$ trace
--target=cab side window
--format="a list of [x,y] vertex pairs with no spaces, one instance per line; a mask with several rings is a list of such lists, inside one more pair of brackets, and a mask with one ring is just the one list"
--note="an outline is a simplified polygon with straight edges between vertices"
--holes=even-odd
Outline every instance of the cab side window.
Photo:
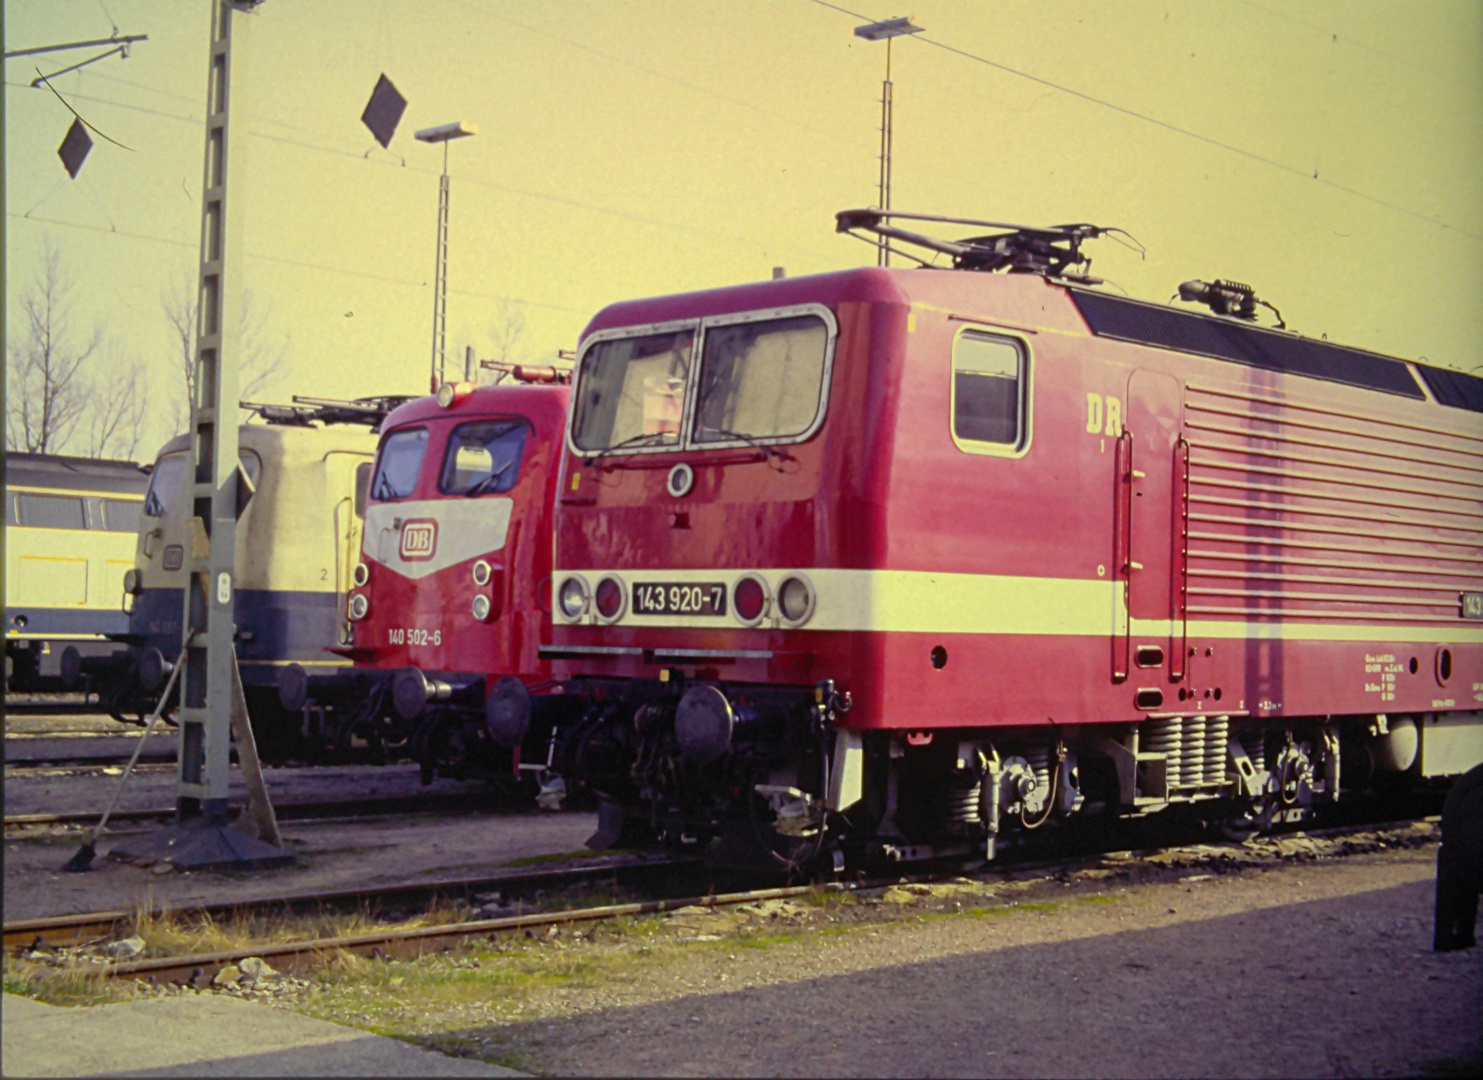
[[1026,389],[1028,381],[1028,359],[1022,347],[1014,340],[967,330],[953,344],[952,422],[955,441],[990,445],[984,449],[1019,449],[1024,445]]

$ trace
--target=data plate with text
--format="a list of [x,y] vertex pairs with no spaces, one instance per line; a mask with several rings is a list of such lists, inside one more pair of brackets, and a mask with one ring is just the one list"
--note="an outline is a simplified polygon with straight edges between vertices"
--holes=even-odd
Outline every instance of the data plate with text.
[[721,616],[726,614],[726,585],[718,582],[682,583],[645,582],[633,585],[633,610],[636,615],[678,615]]

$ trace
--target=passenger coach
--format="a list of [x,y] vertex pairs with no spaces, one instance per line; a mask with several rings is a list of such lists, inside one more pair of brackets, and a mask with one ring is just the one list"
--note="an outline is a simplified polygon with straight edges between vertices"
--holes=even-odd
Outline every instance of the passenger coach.
[[124,575],[129,569],[148,472],[134,462],[11,452],[6,457],[5,511],[6,515],[6,689],[17,691],[52,691],[85,688],[87,671],[123,650],[109,638],[127,630],[127,618],[122,606]]
[[604,795],[599,845],[627,833],[684,842],[721,836],[762,846],[790,865],[842,842],[905,859],[997,838],[1081,813],[1138,813],[1205,799],[1237,829],[1257,828],[1353,791],[1457,774],[1483,758],[1483,379],[1256,325],[1252,290],[1226,282],[1185,286],[1211,313],[1126,299],[1095,288],[1078,245],[1103,229],[1003,229],[957,242],[904,233],[876,210],[842,213],[840,223],[930,248],[956,269],[863,269],[614,304],[593,318],[582,338],[557,511],[551,657],[588,709],[564,740],[562,769]]

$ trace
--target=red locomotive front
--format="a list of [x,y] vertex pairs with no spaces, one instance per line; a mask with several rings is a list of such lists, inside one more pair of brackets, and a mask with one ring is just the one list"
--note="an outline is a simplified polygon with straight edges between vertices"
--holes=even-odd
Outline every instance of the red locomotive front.
[[550,614],[544,603],[551,567],[551,514],[569,388],[560,385],[483,387],[448,384],[439,395],[410,402],[387,417],[366,492],[364,540],[347,609],[353,640],[341,652],[355,660],[353,672],[334,680],[287,672],[280,687],[286,708],[302,708],[325,742],[340,749],[361,745],[374,757],[409,756],[421,762],[425,783],[437,774],[516,780],[522,772],[544,771],[551,738],[530,698],[551,690],[549,663],[538,656],[538,644],[549,634]]
[[564,736],[559,769],[604,797],[598,844],[615,842],[625,823],[673,840],[727,836],[793,863],[855,839],[902,859],[1001,836],[1087,811],[1135,812],[1212,799],[1237,828],[1296,816],[1346,790],[1454,774],[1483,758],[1483,547],[1483,381],[1257,326],[1245,314],[1207,315],[1110,296],[1050,259],[1042,232],[943,245],[962,270],[857,270],[614,305],[592,320],[581,343],[557,513],[551,657],[588,710]]

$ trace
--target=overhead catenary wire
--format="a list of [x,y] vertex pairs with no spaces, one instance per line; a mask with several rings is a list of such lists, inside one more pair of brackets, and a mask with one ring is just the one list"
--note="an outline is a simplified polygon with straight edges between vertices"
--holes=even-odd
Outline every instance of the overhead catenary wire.
[[[1473,231],[1426,213],[1320,176],[1310,170],[1281,161],[1075,89],[934,39],[924,33],[911,35],[908,39],[996,69],[1096,105],[1302,178],[1397,212],[1474,239],[1483,240],[1483,233]],[[871,17],[825,0],[809,0],[815,4],[864,21],[873,21]]]
[[80,115],[72,106],[50,83],[47,76],[43,75],[38,67],[36,69],[39,82],[43,85],[73,114],[77,121],[96,134],[110,143],[128,151],[134,152],[133,148],[127,146],[104,133]]
[[[72,228],[195,249],[199,248],[199,240],[182,240],[146,233],[9,211],[6,216],[13,219],[61,227]],[[426,282],[317,263],[312,263],[248,251],[246,258],[317,270],[407,287],[422,288],[429,286]],[[586,316],[592,313],[587,309],[579,309],[527,298],[461,288],[450,287],[450,293],[479,298],[517,302],[533,307]]]
[[[450,172],[450,178],[464,184],[649,225],[668,230],[709,236],[730,242],[744,243],[766,252],[800,255],[810,258],[831,260],[836,256],[818,251],[782,246],[747,235],[648,216],[552,193],[501,184],[471,176]],[[337,148],[258,130],[248,130],[251,137],[380,166],[407,170],[431,176],[442,175],[438,169],[369,157],[362,151]],[[198,125],[204,123],[202,119],[126,103],[74,93],[73,98]],[[250,123],[267,123],[308,132],[307,129],[252,117]],[[6,82],[7,87],[30,89],[26,84]]]

